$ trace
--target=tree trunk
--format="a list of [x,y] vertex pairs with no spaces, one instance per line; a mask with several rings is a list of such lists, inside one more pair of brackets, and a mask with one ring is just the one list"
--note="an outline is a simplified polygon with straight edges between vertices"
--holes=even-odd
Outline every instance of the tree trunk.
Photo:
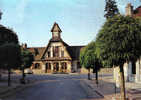
[[125,87],[124,72],[123,65],[120,65],[120,90],[121,96],[121,100],[126,100]]
[[90,77],[90,67],[88,70],[88,80],[92,79]]
[[0,71],[0,81],[2,76],[1,68]]
[[11,70],[12,69],[8,68],[8,86],[11,86],[11,77],[10,79]]
[[24,67],[22,69],[22,76],[21,83],[24,84],[25,84],[25,78]]
[[95,73],[96,77],[96,84],[98,84],[98,70],[96,70],[96,75]]

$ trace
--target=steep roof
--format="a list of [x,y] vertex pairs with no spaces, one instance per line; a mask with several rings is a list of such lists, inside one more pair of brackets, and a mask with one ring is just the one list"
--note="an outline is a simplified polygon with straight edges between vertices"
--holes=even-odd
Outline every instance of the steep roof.
[[42,55],[41,56],[41,60],[42,58],[45,54],[50,44],[54,42],[62,42],[64,46],[68,47],[69,45],[66,43],[61,39],[57,40],[59,39],[53,40],[55,39],[50,39],[49,43],[48,44],[43,51]]
[[141,16],[141,6],[140,6],[133,11],[135,12],[133,12],[135,17]]
[[41,60],[41,58],[45,49],[45,47],[29,47],[31,48],[26,48],[34,55],[34,59],[37,60]]
[[62,32],[58,24],[55,22],[51,30],[51,32]]
[[73,61],[74,60],[79,60],[79,58],[80,52],[83,47],[86,47],[84,46],[68,46],[67,49]]
[[[27,48],[34,56],[35,61],[39,60],[43,60],[41,59],[45,52],[47,48],[45,47],[30,47],[28,48]],[[67,50],[73,61],[74,60],[79,60],[79,58],[80,52],[83,47],[86,47],[84,46],[67,46]]]

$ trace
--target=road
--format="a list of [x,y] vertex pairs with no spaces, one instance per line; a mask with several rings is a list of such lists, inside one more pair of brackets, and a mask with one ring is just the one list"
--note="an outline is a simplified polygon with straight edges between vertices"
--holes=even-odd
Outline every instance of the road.
[[[3,100],[87,100],[91,98],[87,96],[89,95],[88,93],[81,84],[84,81],[82,80],[87,78],[87,75],[59,75],[55,74],[57,75],[40,75],[40,78],[35,75],[28,76],[29,79],[29,77],[33,79],[37,78],[36,79],[36,80],[39,79],[39,81],[28,88],[27,88],[22,91],[17,93],[13,96],[5,99]],[[100,98],[98,97],[100,96],[96,93],[92,93],[95,95],[90,97]]]

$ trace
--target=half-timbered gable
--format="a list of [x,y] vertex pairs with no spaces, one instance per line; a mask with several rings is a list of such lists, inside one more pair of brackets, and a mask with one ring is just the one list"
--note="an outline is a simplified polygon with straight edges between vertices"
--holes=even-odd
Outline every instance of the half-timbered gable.
[[52,36],[50,40],[49,41],[48,45],[45,47],[38,47],[26,48],[34,55],[35,61],[33,63],[32,68],[38,68],[44,71],[44,72],[51,73],[58,73],[62,72],[64,73],[77,72],[80,67],[79,59],[80,49],[84,47],[85,46],[70,46],[62,40],[61,35],[62,30],[61,29],[57,23],[54,23],[54,24],[51,30],[52,34]]

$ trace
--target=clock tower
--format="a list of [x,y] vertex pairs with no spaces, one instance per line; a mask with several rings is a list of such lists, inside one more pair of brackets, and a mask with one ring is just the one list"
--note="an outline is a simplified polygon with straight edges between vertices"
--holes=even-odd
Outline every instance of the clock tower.
[[60,35],[62,31],[61,30],[58,24],[55,22],[51,30],[52,34],[52,39],[55,40],[60,40],[61,39],[61,35]]

